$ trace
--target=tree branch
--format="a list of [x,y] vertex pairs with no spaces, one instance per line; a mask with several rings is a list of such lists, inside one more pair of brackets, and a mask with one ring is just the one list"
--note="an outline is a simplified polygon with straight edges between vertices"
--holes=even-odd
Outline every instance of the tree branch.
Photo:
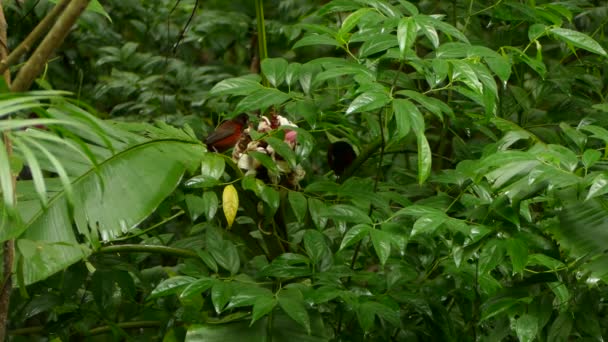
[[76,21],[87,6],[90,0],[72,0],[67,7],[59,17],[57,21],[26,63],[19,71],[10,90],[18,92],[28,90],[35,79],[39,75],[49,58],[56,48],[62,44],[65,38]]
[[[2,260],[2,281],[0,284],[0,341],[4,341],[6,336],[6,330],[8,325],[6,324],[9,310],[12,285],[12,270],[14,258],[14,240],[10,239],[3,243]],[[4,14],[2,1],[0,0],[0,59],[5,59],[8,54],[7,35],[7,29],[8,25]],[[11,141],[7,132],[3,132],[2,136],[9,159],[13,152]],[[16,177],[13,173],[12,177],[12,190],[13,202],[16,202]],[[10,87],[10,72],[4,72],[5,83]]]
[[[31,50],[33,45],[39,40],[41,36],[48,32],[55,20],[64,10],[67,6],[70,0],[60,0],[55,6],[43,19],[30,33],[8,56],[0,56],[0,73],[5,73],[11,65],[14,65],[23,55]],[[4,46],[8,46],[5,43]]]

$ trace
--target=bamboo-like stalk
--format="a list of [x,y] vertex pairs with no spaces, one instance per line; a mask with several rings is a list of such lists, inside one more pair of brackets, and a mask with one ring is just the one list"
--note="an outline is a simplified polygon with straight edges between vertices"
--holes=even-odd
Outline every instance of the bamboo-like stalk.
[[56,22],[26,63],[19,71],[10,89],[17,92],[28,90],[35,79],[43,69],[49,58],[56,48],[62,44],[65,38],[76,21],[88,5],[89,0],[72,0],[61,14]]
[[[65,9],[71,0],[60,0],[55,6],[43,19],[30,33],[8,56],[4,55],[0,56],[0,73],[6,73],[10,66],[16,64],[21,57],[32,49],[34,44],[48,31],[57,18]],[[8,45],[4,44],[5,48]]]

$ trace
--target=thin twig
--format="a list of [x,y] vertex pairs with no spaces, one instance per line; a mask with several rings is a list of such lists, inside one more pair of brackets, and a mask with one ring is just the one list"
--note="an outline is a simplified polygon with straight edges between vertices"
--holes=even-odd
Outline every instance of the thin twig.
[[184,38],[186,32],[195,14],[199,4],[199,0],[196,0],[195,3],[194,7],[191,12],[187,22],[186,23],[182,29],[174,46],[172,52],[175,55],[178,48],[181,42]]

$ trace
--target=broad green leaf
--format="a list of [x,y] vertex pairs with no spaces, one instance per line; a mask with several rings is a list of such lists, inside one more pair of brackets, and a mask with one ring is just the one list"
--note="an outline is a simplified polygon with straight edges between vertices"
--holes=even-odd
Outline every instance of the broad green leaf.
[[232,242],[224,239],[220,246],[207,246],[210,253],[219,265],[223,268],[227,270],[233,275],[237,274],[240,267],[240,260],[237,248]]
[[364,212],[360,209],[354,206],[345,204],[338,204],[326,208],[324,214],[326,218],[330,218],[334,220],[344,221],[348,222],[361,223],[372,224],[371,218]]
[[216,281],[213,285],[211,289],[211,299],[215,310],[217,314],[220,314],[224,309],[233,294],[233,290],[231,282],[225,281]]
[[404,137],[409,133],[411,124],[410,123],[410,115],[407,111],[408,105],[401,103],[408,100],[400,99],[393,99],[393,105],[394,117],[396,124],[396,138],[400,139]]
[[581,160],[586,169],[590,168],[594,165],[600,160],[602,156],[601,152],[597,150],[587,149],[583,154]]
[[287,289],[279,292],[278,297],[278,301],[281,308],[285,313],[295,321],[306,329],[309,334],[311,333],[310,319],[305,307],[302,295],[299,291],[291,289]]
[[571,139],[576,145],[579,149],[583,149],[587,141],[587,136],[579,130],[578,129],[574,129],[567,124],[562,122],[561,124],[560,122],[560,127],[567,137]]
[[251,176],[247,176],[243,178],[241,183],[244,190],[251,190],[263,201],[271,208],[273,212],[277,210],[279,206],[280,198],[278,191],[268,186],[266,186],[262,180],[255,178]]
[[535,340],[538,330],[538,320],[535,316],[528,314],[524,314],[516,320],[515,329],[520,342],[531,342]]
[[512,238],[506,241],[506,245],[507,253],[510,257],[513,269],[513,274],[523,273],[525,267],[527,263],[528,253],[528,247],[525,241],[519,238]]
[[608,56],[608,55],[598,42],[586,34],[581,32],[563,28],[553,28],[549,31],[563,41],[576,47],[581,48],[594,53],[604,56]]
[[489,300],[482,304],[481,309],[482,312],[481,317],[481,321],[484,321],[490,318],[501,314],[510,309],[514,306],[520,303],[521,298],[505,296],[498,296],[500,297],[490,298]]
[[589,200],[589,199],[603,195],[608,193],[608,175],[605,173],[601,173],[594,178],[591,186],[585,200]]
[[3,195],[3,208],[6,208],[11,215],[11,216],[15,214],[15,198],[13,195],[15,190],[13,186],[12,178],[12,174],[9,159],[4,141],[4,139],[0,139],[0,189]]
[[211,191],[207,191],[202,194],[203,206],[203,212],[207,220],[210,221],[214,218],[219,206],[219,200],[216,193]]
[[391,241],[393,240],[391,234],[385,231],[380,230],[376,229],[371,229],[370,232],[372,242],[375,251],[379,259],[381,264],[384,265],[390,255],[391,249]]
[[419,15],[415,17],[419,30],[422,31],[429,40],[435,49],[439,48],[440,43],[438,34],[434,25],[430,20],[425,20],[422,18],[429,19],[425,16]]
[[265,153],[260,152],[256,151],[248,151],[247,154],[258,161],[269,171],[275,174],[279,174],[280,172],[276,164],[272,159],[272,158]]
[[323,45],[340,46],[336,39],[328,35],[324,34],[311,34],[304,37],[294,44],[293,49],[314,45]]
[[250,326],[252,326],[256,321],[265,316],[269,314],[277,304],[277,300],[275,298],[266,296],[261,296],[255,300],[253,305],[251,321]]
[[[106,242],[130,231],[151,214],[179,183],[187,165],[199,164],[205,152],[201,144],[174,140],[154,140],[135,145],[100,162],[96,170],[92,168],[75,180],[72,184],[75,201],[74,215],[78,232],[95,240],[99,237]],[[46,264],[41,268],[35,263],[24,263],[24,282],[28,284],[44,279],[87,256],[87,247],[80,248],[72,227],[72,218],[69,214],[65,191],[56,193],[47,210],[38,210],[25,225],[27,229],[20,238],[38,241],[41,246],[48,246],[36,252],[39,257],[46,260]],[[67,246],[60,254],[61,258],[46,253],[54,253],[54,243],[62,243]],[[2,235],[2,239],[10,237]]]
[[443,213],[434,213],[432,214],[427,214],[423,216],[416,220],[414,224],[410,234],[412,237],[421,234],[433,234],[436,230],[438,228],[448,219]]
[[385,52],[385,51],[398,45],[398,41],[395,39],[394,35],[386,33],[377,33],[369,39],[365,41],[359,50],[359,56],[362,58],[368,57],[371,55],[381,52]]
[[374,91],[364,92],[354,99],[346,111],[346,114],[350,114],[378,109],[384,106],[389,103],[391,99],[389,95],[386,91],[382,91],[372,90]]
[[417,102],[430,112],[437,116],[439,119],[443,120],[443,112],[454,118],[454,114],[451,108],[444,102],[440,100],[427,96],[415,91],[407,90],[402,90],[395,93],[402,95],[404,95],[408,97]]
[[307,211],[308,209],[306,197],[300,192],[296,191],[288,191],[288,200],[295,216],[298,222],[303,222],[306,217]]
[[425,135],[417,135],[418,157],[418,178],[419,184],[423,184],[429,176],[431,172],[432,158],[432,153],[429,145]]
[[417,136],[424,135],[425,127],[424,119],[422,113],[418,109],[411,101],[404,99],[393,99],[393,107],[400,107],[396,111],[396,115],[398,110],[399,113],[405,113],[409,116],[408,121]]
[[359,23],[360,19],[372,10],[368,8],[361,8],[348,15],[342,22],[341,27],[337,35],[343,37],[348,33]]
[[313,222],[318,229],[323,229],[327,225],[328,219],[326,215],[327,209],[325,203],[315,198],[310,197],[308,200],[308,206],[311,217]]
[[277,89],[271,88],[263,88],[250,93],[239,102],[235,110],[237,112],[244,112],[258,110],[264,110],[272,106],[277,106],[282,104],[290,99],[290,95],[287,94]]
[[185,201],[191,221],[195,221],[204,212],[206,204],[202,197],[196,195],[190,194],[185,194]]
[[343,238],[339,249],[341,250],[345,248],[358,242],[366,236],[367,236],[372,229],[371,225],[365,224],[357,224],[351,228],[347,231]]
[[263,73],[268,81],[275,87],[280,86],[285,79],[286,72],[288,67],[287,61],[283,58],[267,58],[262,60],[260,64],[262,73]]
[[147,299],[151,299],[170,295],[174,294],[181,293],[182,289],[194,282],[197,279],[189,276],[176,276],[164,280],[156,286]]
[[414,19],[410,17],[406,17],[401,19],[398,25],[397,33],[397,37],[400,51],[403,56],[406,50],[411,48],[416,40],[418,28]]
[[313,263],[319,263],[326,255],[331,254],[324,235],[320,232],[316,230],[310,229],[305,232],[303,237],[304,245],[306,252],[310,258]]
[[479,79],[476,73],[469,63],[459,60],[451,60],[450,63],[453,68],[451,77],[453,81],[460,81],[464,83],[470,89],[477,94],[481,94],[483,91],[483,85]]
[[248,95],[254,92],[259,90],[263,90],[264,88],[260,83],[259,75],[254,77],[244,77],[230,78],[223,80],[217,84],[210,90],[210,94],[219,96],[222,95],[229,95],[233,96],[244,95]]
[[192,297],[199,296],[204,292],[211,288],[217,280],[212,278],[202,278],[194,281],[188,284],[183,290],[179,296],[180,300],[186,300]]
[[556,342],[565,342],[570,340],[570,336],[571,332],[573,326],[572,313],[567,311],[559,314],[559,315],[553,322],[548,330],[547,341]]
[[296,168],[296,156],[295,152],[285,141],[272,137],[268,137],[264,139],[274,150],[278,154],[286,160],[291,168]]
[[302,66],[300,63],[290,63],[286,69],[285,78],[287,85],[291,87],[299,78],[300,71]]
[[261,287],[256,284],[246,283],[233,283],[233,295],[230,300],[226,308],[228,310],[241,307],[250,306],[254,305],[257,299],[262,298],[273,298],[273,294],[268,288]]

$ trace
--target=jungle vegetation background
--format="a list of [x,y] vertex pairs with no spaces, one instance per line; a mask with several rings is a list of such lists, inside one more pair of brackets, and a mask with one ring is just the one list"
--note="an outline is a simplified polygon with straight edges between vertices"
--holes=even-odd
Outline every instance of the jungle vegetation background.
[[[602,341],[608,332],[607,287],[608,247],[608,54],[608,5],[603,1],[540,1],[268,0],[264,1],[124,0],[92,1],[83,13],[84,0],[3,1],[9,59],[1,58],[0,71],[9,64],[12,80],[4,79],[0,95],[0,188],[2,192],[0,237],[4,244],[0,314],[9,315],[2,331],[12,341],[126,340],[199,341],[510,341]],[[221,121],[242,112],[264,116],[280,114],[298,125],[253,137],[274,148],[276,156],[251,153],[265,171],[255,176],[244,174],[229,157],[208,151],[201,141]],[[336,141],[350,142],[359,156],[341,177],[336,177],[327,164],[327,146]],[[16,59],[9,58],[52,10],[51,34]],[[291,171],[302,168],[306,173],[297,186],[284,183]],[[282,140],[287,129],[298,131],[295,150]],[[230,206],[239,208],[229,229]],[[47,55],[36,47],[53,46]]]

